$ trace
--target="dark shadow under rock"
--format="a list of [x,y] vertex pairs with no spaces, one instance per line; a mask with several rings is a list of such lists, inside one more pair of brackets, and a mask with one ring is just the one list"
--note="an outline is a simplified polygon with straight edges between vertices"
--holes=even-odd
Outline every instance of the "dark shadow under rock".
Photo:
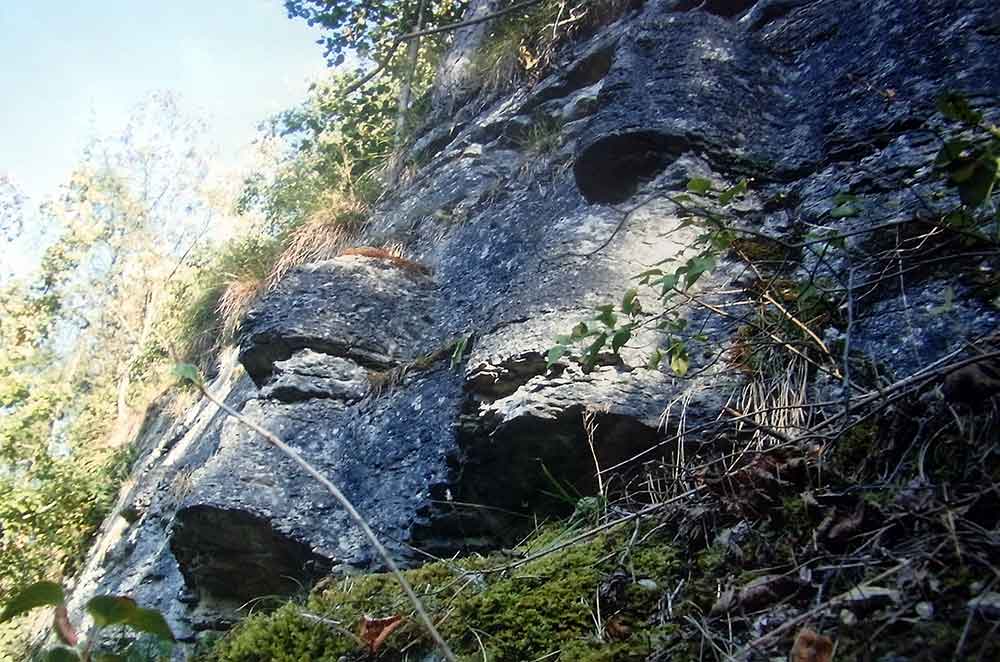
[[216,598],[229,598],[244,601],[267,595],[289,595],[328,573],[332,565],[331,560],[314,553],[310,546],[276,531],[268,520],[244,510],[226,509],[200,505],[184,508],[178,512],[170,544],[187,584]]
[[607,135],[599,138],[583,149],[574,163],[574,172],[578,188],[589,203],[620,203],[630,198],[643,183],[652,179],[680,156],[688,147],[685,140],[657,131],[639,130]]

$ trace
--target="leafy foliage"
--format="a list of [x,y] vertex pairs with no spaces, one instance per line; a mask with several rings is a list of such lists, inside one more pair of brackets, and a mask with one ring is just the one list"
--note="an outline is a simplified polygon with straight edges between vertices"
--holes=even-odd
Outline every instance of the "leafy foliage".
[[167,658],[175,638],[167,622],[159,611],[138,607],[134,600],[128,597],[100,595],[92,598],[85,607],[93,620],[94,626],[89,633],[87,641],[81,641],[68,618],[63,588],[54,582],[42,581],[28,586],[10,600],[0,616],[0,624],[39,607],[54,606],[55,610],[53,629],[65,646],[56,646],[47,652],[45,660],[67,660],[79,662],[88,662],[92,660],[125,660],[121,656],[108,653],[99,653],[94,650],[102,629],[111,626],[121,625],[141,633],[149,634],[169,645],[164,654]]
[[[628,289],[619,304],[604,304],[595,309],[597,313],[591,321],[578,323],[568,335],[558,336],[555,345],[546,353],[549,368],[568,353],[571,346],[581,343],[587,344],[579,357],[583,368],[590,371],[609,347],[611,355],[618,355],[639,329],[651,327],[663,332],[663,340],[648,358],[647,368],[657,368],[665,358],[674,374],[685,376],[690,366],[688,339],[701,339],[699,335],[687,333],[688,322],[677,311],[676,301],[682,301],[702,277],[714,269],[721,254],[732,246],[735,236],[718,211],[709,210],[709,204],[723,210],[746,193],[749,181],[745,179],[730,187],[719,189],[707,178],[692,178],[688,183],[686,192],[671,198],[679,207],[691,214],[679,227],[695,226],[702,230],[689,247],[696,253],[684,259],[667,258],[634,277],[639,286]],[[645,309],[639,296],[640,287],[660,303],[660,312]],[[672,270],[666,266],[673,262],[681,262]]]
[[[419,2],[412,0],[285,0],[285,6],[290,18],[303,18],[312,26],[319,25],[327,31],[321,42],[325,46],[328,62],[333,66],[343,64],[351,51],[363,59],[371,59],[382,62],[387,50],[398,36],[415,29]],[[424,28],[432,28],[458,21],[467,5],[467,0],[424,0]]]
[[971,137],[962,135],[945,139],[934,165],[941,170],[958,190],[962,204],[968,208],[975,208],[988,201],[1000,176],[1000,128],[986,121],[982,112],[973,109],[963,96],[953,93],[942,96],[938,101],[938,109],[944,117],[957,123],[962,130],[972,133]]

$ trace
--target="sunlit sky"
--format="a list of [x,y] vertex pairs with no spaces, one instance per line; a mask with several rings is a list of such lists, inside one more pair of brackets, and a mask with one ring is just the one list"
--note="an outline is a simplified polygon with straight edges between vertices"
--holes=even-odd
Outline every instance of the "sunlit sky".
[[309,80],[321,75],[325,68],[321,47],[315,43],[318,33],[299,20],[288,20],[281,0],[0,0],[0,167],[35,204],[51,194],[64,182],[90,136],[112,134],[123,127],[131,109],[152,91],[168,90],[178,94],[182,111],[202,116],[208,124],[210,145],[216,147],[219,163],[234,162],[243,147],[252,140],[257,123],[303,98]]

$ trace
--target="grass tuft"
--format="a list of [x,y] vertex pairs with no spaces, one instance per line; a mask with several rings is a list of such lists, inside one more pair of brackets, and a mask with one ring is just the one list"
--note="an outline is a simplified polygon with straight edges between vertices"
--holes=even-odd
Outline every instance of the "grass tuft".
[[302,264],[331,258],[340,254],[346,245],[358,235],[364,226],[368,216],[367,206],[359,199],[345,194],[332,192],[327,195],[325,201],[302,224],[290,231],[287,241],[281,253],[277,258],[268,277],[268,288],[272,288],[293,268]]

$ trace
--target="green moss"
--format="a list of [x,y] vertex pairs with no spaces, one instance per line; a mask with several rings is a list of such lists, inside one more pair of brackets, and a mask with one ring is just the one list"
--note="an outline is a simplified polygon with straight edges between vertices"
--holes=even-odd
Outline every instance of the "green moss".
[[866,462],[875,450],[877,426],[874,422],[869,421],[853,426],[837,439],[830,457],[830,462],[834,471],[844,476],[858,475],[864,468]]
[[[588,543],[572,546],[507,571],[512,558],[499,555],[430,564],[405,573],[452,647],[463,660],[481,659],[484,650],[489,660],[532,660],[560,650],[550,659],[586,662],[644,660],[672,633],[671,627],[650,625],[661,592],[639,586],[635,580],[650,579],[660,588],[677,583],[679,566],[674,551],[657,538],[629,546],[630,535],[619,533],[596,538]],[[408,617],[407,623],[392,634],[384,644],[380,659],[392,660],[417,659],[417,653],[430,650],[431,644],[412,617],[410,607],[391,575],[375,574],[337,580],[326,588],[315,590],[304,605],[288,604],[271,614],[250,617],[197,659],[219,662],[318,659],[359,659],[358,643],[338,628],[309,618],[304,611],[338,623],[342,629],[354,631],[363,613],[376,618],[400,613]],[[607,626],[598,633],[595,597],[603,582],[617,570],[624,570],[628,578],[620,603],[602,605],[601,622]],[[549,527],[519,553],[546,548],[569,535],[565,529]]]
[[760,264],[772,267],[776,267],[781,265],[790,266],[798,261],[800,256],[795,254],[779,242],[760,237],[746,237],[737,239],[733,243],[733,249],[739,256],[753,264]]

